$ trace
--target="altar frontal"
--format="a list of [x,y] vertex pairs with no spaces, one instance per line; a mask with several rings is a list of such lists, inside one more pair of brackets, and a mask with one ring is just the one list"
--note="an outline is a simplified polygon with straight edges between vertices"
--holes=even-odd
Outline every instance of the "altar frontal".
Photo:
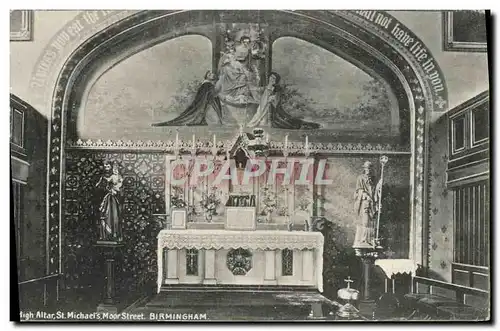
[[158,293],[163,285],[174,284],[233,285],[254,285],[305,286],[323,292],[322,274],[323,266],[323,235],[318,232],[261,231],[203,230],[162,230],[158,236]]

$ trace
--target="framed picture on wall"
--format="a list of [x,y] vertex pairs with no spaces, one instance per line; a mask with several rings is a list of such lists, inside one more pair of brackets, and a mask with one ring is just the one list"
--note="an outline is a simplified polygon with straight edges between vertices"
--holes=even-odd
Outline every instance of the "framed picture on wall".
[[33,37],[33,10],[10,10],[10,41],[31,41]]
[[459,11],[443,11],[444,45],[444,51],[450,51],[473,52],[487,52],[486,12],[485,11],[479,10],[463,10]]

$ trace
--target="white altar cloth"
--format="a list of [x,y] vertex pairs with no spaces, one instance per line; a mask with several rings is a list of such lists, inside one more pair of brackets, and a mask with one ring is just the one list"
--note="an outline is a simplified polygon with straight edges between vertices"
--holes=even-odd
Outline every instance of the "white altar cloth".
[[195,249],[202,250],[236,249],[239,248],[247,249],[270,250],[284,249],[299,250],[308,249],[314,251],[316,264],[315,268],[316,274],[316,284],[319,291],[323,293],[323,250],[324,240],[323,235],[319,232],[279,231],[262,230],[250,231],[214,230],[186,229],[188,230],[170,230],[166,229],[160,231],[157,237],[158,241],[158,287],[161,286],[163,271],[163,249]]

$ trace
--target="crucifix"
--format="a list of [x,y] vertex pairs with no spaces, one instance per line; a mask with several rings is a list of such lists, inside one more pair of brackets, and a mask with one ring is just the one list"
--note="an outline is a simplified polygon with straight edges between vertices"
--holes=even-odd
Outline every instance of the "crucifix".
[[351,280],[351,278],[349,275],[346,280],[345,278],[344,280],[347,284],[347,289],[350,289],[351,282],[352,283],[355,281]]
[[358,299],[359,292],[356,290],[351,288],[350,286],[353,281],[350,276],[343,280],[347,283],[347,288],[340,289],[338,292],[338,297],[341,299],[346,301],[345,305],[341,306],[339,310],[337,311],[337,315],[342,319],[348,319],[357,318],[359,311],[353,306],[351,302]]

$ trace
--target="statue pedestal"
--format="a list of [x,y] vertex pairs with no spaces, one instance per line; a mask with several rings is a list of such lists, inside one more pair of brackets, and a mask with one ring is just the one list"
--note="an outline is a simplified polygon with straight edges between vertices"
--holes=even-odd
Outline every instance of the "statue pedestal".
[[98,241],[94,245],[98,250],[99,254],[104,257],[105,279],[104,293],[103,298],[103,302],[98,305],[97,310],[99,312],[108,312],[115,313],[118,311],[116,298],[115,279],[115,259],[119,256],[120,252],[120,248],[122,248],[123,244],[118,242],[112,241]]
[[372,318],[376,306],[375,301],[370,294],[370,284],[371,270],[374,264],[374,261],[381,255],[382,247],[378,246],[377,247],[370,245],[360,245],[354,247],[356,254],[360,258],[363,265],[363,286],[361,298],[359,302],[359,312],[364,316],[368,318]]

